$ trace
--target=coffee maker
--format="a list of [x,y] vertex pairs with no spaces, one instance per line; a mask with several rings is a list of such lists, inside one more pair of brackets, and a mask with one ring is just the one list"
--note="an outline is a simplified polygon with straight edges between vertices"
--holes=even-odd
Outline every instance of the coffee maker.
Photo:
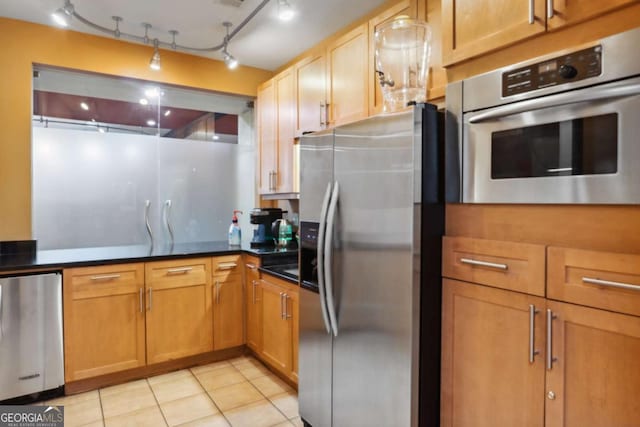
[[278,208],[256,208],[250,211],[250,223],[254,224],[253,237],[250,243],[251,248],[273,247],[275,246],[277,236],[274,236],[272,230],[272,223],[278,219],[282,219],[282,209]]

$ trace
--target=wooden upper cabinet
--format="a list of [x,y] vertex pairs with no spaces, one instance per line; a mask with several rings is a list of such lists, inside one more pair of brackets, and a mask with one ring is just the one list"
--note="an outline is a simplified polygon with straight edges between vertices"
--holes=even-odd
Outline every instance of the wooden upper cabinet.
[[[514,43],[537,34],[545,32],[545,0],[442,0],[443,62],[446,66]],[[592,0],[585,0],[580,3],[587,3]]]
[[[443,285],[441,427],[512,427],[517,426],[542,427],[544,420],[544,397],[545,375],[544,352],[544,315],[545,299],[514,292],[445,279]],[[537,311],[532,322],[530,316],[531,306]],[[530,361],[531,351],[536,352]],[[531,348],[530,339],[534,342]]]
[[212,351],[213,349],[211,273],[211,259],[190,259],[182,260],[154,262],[145,264],[147,308],[146,317],[147,349],[147,362],[151,364]]
[[259,163],[259,190],[260,194],[275,193],[274,175],[277,170],[277,97],[275,84],[275,80],[271,79],[263,84],[258,89],[257,99],[258,115]]
[[547,19],[547,28],[551,30],[583,21],[632,3],[637,3],[637,0],[552,0],[550,3],[553,9],[553,15]]
[[369,72],[368,59],[368,24],[364,23],[336,40],[328,46],[327,51],[328,66],[327,81],[329,96],[329,123],[331,127],[359,120],[368,116],[368,76]]
[[637,365],[640,355],[640,318],[558,302],[550,301],[546,304],[554,316],[552,323],[551,345],[554,362],[546,374],[545,411],[545,427],[573,427],[640,426],[640,406],[637,402],[637,396],[640,389],[640,370]]
[[145,355],[145,334],[144,285],[144,263],[65,269],[63,275],[65,371],[65,380],[69,382],[143,366],[146,362]]
[[326,105],[327,101],[326,88],[326,64],[324,51],[315,54],[297,63],[295,67],[296,87],[296,106],[297,107],[295,136],[300,136],[304,133],[318,131],[326,128],[327,116],[328,113]]
[[375,55],[375,33],[381,25],[385,24],[399,16],[407,16],[415,19],[417,16],[417,2],[414,0],[403,0],[369,21],[369,56],[370,60],[368,76],[368,99],[369,104],[368,111],[370,116],[383,112],[383,100],[381,90],[376,72],[377,66]]
[[275,79],[277,98],[277,164],[276,175],[274,179],[276,193],[287,193],[293,191],[294,183],[294,177],[293,173],[294,163],[294,151],[293,151],[295,127],[296,100],[295,89],[295,72],[293,68],[289,68],[278,75]]

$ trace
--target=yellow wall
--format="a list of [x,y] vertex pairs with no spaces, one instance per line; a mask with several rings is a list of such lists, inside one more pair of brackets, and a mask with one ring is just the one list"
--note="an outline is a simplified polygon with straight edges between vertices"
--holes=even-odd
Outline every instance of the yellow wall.
[[0,240],[18,240],[31,238],[31,134],[32,64],[43,64],[155,81],[241,95],[256,96],[257,85],[273,76],[272,72],[250,67],[242,67],[230,72],[222,62],[171,51],[162,50],[162,71],[149,70],[148,64],[152,51],[150,46],[137,45],[109,38],[93,36],[15,20],[0,18],[0,32],[3,36],[3,47],[0,56]]

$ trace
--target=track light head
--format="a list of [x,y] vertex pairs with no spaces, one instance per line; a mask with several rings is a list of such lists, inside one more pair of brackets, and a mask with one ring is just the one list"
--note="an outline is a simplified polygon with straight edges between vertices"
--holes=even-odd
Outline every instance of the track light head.
[[295,12],[292,7],[288,1],[289,0],[278,0],[278,18],[283,21],[287,21],[291,20],[294,16]]
[[237,68],[238,64],[238,61],[232,55],[227,52],[226,47],[223,52],[224,52],[224,61],[227,67],[227,68],[232,70]]
[[161,68],[161,62],[160,55],[158,47],[159,43],[158,39],[154,39],[154,51],[150,61],[149,66],[152,70],[159,71]]
[[66,0],[64,6],[56,10],[51,16],[55,23],[59,26],[64,27],[68,27],[71,19],[74,13],[74,7],[69,0]]

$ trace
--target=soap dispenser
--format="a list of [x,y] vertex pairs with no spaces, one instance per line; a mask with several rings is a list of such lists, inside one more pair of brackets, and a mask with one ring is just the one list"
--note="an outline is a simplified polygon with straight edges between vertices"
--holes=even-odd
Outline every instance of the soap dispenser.
[[228,237],[228,244],[231,246],[241,246],[241,229],[238,223],[237,213],[243,214],[241,210],[234,210],[233,213],[232,222],[229,228]]

